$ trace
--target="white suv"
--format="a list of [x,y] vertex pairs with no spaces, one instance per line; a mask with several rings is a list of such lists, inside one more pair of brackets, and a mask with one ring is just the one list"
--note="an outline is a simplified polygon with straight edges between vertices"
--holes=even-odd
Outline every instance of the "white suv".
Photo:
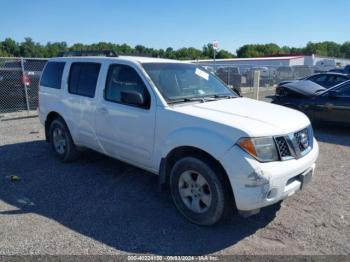
[[247,215],[257,213],[261,208],[275,203],[302,189],[312,176],[319,151],[308,117],[298,111],[267,103],[239,97],[212,74],[197,65],[171,60],[136,57],[63,57],[50,59],[45,68],[41,79],[39,97],[40,101],[39,112],[40,119],[45,128],[46,137],[56,155],[65,162],[74,159],[80,148],[86,147],[137,166],[158,175],[160,186],[165,184],[169,185],[174,202],[179,211],[192,222],[202,225],[208,225],[216,223],[232,210],[236,210]]

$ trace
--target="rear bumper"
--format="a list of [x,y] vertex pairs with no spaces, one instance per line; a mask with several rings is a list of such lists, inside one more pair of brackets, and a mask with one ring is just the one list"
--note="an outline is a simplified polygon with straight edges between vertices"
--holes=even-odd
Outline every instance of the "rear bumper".
[[315,165],[319,152],[317,141],[314,138],[314,144],[313,148],[308,154],[301,158],[284,161],[280,161],[265,163],[261,163],[254,159],[237,146],[234,146],[224,157],[221,161],[228,175],[235,198],[237,209],[243,211],[249,211],[254,210],[271,205],[292,195],[302,188],[302,178],[308,173],[314,173]]

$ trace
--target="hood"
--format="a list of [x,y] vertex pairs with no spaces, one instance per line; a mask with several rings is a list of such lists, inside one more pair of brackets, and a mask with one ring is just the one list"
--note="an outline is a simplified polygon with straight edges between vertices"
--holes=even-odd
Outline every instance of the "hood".
[[192,104],[190,105],[186,104],[173,109],[179,112],[202,118],[237,129],[252,137],[263,136],[282,135],[297,131],[311,124],[310,123],[309,119],[301,112],[285,107],[273,104],[262,102],[247,98],[234,98],[232,99],[226,99],[209,102]]
[[282,86],[290,90],[301,94],[306,96],[310,96],[314,95],[318,92],[320,92],[325,90],[327,89],[309,80],[299,80],[299,81],[287,83]]
[[284,81],[280,82],[279,81],[278,86],[282,86],[283,85],[284,87],[285,84],[298,82],[301,80],[288,80]]

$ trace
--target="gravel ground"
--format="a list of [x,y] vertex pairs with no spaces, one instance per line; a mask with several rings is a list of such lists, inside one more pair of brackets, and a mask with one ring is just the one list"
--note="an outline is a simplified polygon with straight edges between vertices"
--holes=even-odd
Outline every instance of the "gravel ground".
[[[60,163],[53,155],[44,139],[43,129],[36,117],[16,120],[0,121],[0,255],[17,254],[125,254],[131,253],[169,255],[238,254],[349,254],[350,246],[350,171],[350,130],[342,128],[319,127],[314,130],[320,145],[320,155],[316,172],[312,182],[306,189],[285,200],[282,204],[263,209],[260,214],[246,219],[236,216],[226,223],[212,227],[198,227],[185,220],[176,210],[167,191],[157,194],[157,177],[142,170],[93,152],[87,151],[75,162],[68,164]],[[20,180],[12,181],[8,178],[12,175],[20,176]]]

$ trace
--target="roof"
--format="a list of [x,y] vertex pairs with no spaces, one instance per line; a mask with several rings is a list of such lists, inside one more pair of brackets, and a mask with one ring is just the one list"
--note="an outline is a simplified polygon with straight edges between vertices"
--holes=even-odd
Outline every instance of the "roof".
[[[304,56],[283,56],[277,57],[279,56],[276,56],[272,57],[264,57],[246,58],[236,58],[220,59],[216,59],[217,62],[223,61],[221,62],[236,61],[259,61],[278,60],[290,60],[304,58]],[[203,60],[198,60],[198,62],[211,62],[214,60],[212,59],[207,59]],[[191,62],[197,62],[197,60],[191,60]]]
[[344,76],[350,78],[350,76],[347,74],[339,72],[327,71],[328,72],[318,73],[316,74],[324,74],[335,75]]
[[68,57],[70,56],[66,57],[60,57],[52,58],[52,60],[58,61],[62,60],[65,61],[69,61],[73,60],[74,61],[95,60],[107,60],[128,61],[140,63],[183,63],[183,61],[159,58],[148,57],[128,56],[109,57],[99,56],[74,56]]

